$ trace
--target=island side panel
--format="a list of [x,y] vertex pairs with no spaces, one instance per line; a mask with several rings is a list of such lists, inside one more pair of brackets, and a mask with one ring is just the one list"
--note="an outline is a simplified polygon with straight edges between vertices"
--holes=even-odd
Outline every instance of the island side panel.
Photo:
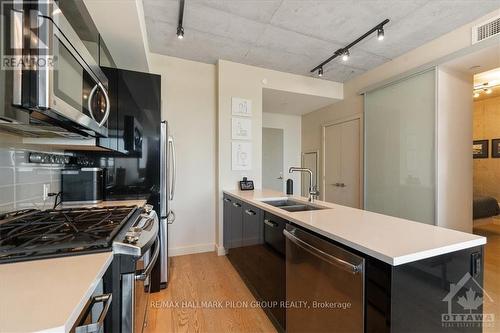
[[483,246],[479,246],[426,259],[398,266],[392,268],[390,331],[394,333],[427,332],[457,332],[478,333],[482,332],[482,322],[481,318],[483,313],[482,300],[488,301],[483,290],[483,259],[484,255]]

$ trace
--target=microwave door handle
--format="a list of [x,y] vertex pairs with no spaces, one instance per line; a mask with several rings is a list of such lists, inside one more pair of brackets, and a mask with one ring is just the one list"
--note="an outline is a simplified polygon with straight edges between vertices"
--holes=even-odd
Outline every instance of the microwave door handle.
[[105,90],[101,83],[99,83],[102,92],[103,92],[106,102],[106,106],[104,118],[102,120],[99,124],[99,127],[102,127],[107,121],[109,117],[110,113],[110,102],[108,93],[106,89]]
[[94,116],[92,106],[92,100],[98,88],[102,91],[106,100],[106,112],[104,117],[98,125],[100,127],[102,127],[104,123],[106,123],[107,119],[108,119],[110,111],[110,102],[108,94],[100,82],[93,87],[88,97],[88,102],[87,106],[90,114],[93,120],[97,122],[97,121]]
[[171,153],[172,159],[171,157],[172,165],[172,171],[171,169],[172,174],[172,178],[170,183],[169,200],[173,200],[175,191],[176,181],[176,160],[175,145],[173,137],[169,136],[168,141],[171,148]]

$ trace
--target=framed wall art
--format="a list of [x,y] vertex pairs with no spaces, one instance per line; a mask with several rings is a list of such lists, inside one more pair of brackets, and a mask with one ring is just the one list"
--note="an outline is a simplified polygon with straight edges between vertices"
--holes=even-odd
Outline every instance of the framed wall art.
[[474,141],[473,142],[473,158],[477,159],[478,158],[488,158],[489,156],[489,141],[487,140],[476,140]]
[[500,158],[500,139],[493,139],[492,142],[491,154],[492,158]]

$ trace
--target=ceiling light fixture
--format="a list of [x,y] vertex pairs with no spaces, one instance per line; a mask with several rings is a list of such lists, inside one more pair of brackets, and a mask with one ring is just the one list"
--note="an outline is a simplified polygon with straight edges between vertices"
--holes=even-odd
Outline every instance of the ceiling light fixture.
[[321,77],[323,76],[323,69],[321,66],[318,70],[318,76]]
[[349,60],[350,54],[348,49],[347,49],[343,52],[342,59],[345,62]]
[[477,98],[481,95],[477,92],[475,92],[473,95],[474,98]]
[[491,94],[492,93],[492,89],[488,88],[484,89],[484,90],[486,94]]
[[183,26],[182,28],[181,26],[177,28],[177,38],[179,39],[183,39],[184,37],[184,31]]
[[324,67],[327,64],[336,58],[341,57],[346,62],[349,58],[349,50],[354,46],[375,32],[377,32],[377,36],[378,40],[382,40],[384,37],[384,31],[383,27],[391,20],[386,19],[380,23],[355,40],[346,46],[335,51],[333,55],[309,71],[313,73],[317,71],[319,75],[319,69]]
[[377,39],[380,41],[384,40],[384,31],[383,27],[380,27],[377,31]]
[[184,6],[185,0],[179,0],[179,14],[178,21],[177,32],[176,34],[178,39],[182,40],[184,37],[183,19],[184,13]]

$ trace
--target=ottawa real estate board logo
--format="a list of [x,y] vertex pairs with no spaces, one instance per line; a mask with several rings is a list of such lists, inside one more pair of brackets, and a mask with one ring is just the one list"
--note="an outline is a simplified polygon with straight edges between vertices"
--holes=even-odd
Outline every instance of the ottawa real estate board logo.
[[493,303],[493,299],[489,296],[483,288],[472,276],[468,271],[456,284],[452,283],[450,285],[449,293],[441,300],[448,303],[448,312],[441,315],[443,327],[453,328],[462,327],[494,327],[495,317],[493,313],[483,313],[485,303]]
[[[23,70],[52,68],[54,63],[53,51],[49,46],[49,42],[53,37],[49,34],[54,29],[51,17],[57,15],[61,12],[57,7],[53,7],[53,0],[34,1],[8,0],[0,0],[1,27],[0,32],[1,62],[0,66],[2,70]],[[42,10],[51,14],[43,14]]]

